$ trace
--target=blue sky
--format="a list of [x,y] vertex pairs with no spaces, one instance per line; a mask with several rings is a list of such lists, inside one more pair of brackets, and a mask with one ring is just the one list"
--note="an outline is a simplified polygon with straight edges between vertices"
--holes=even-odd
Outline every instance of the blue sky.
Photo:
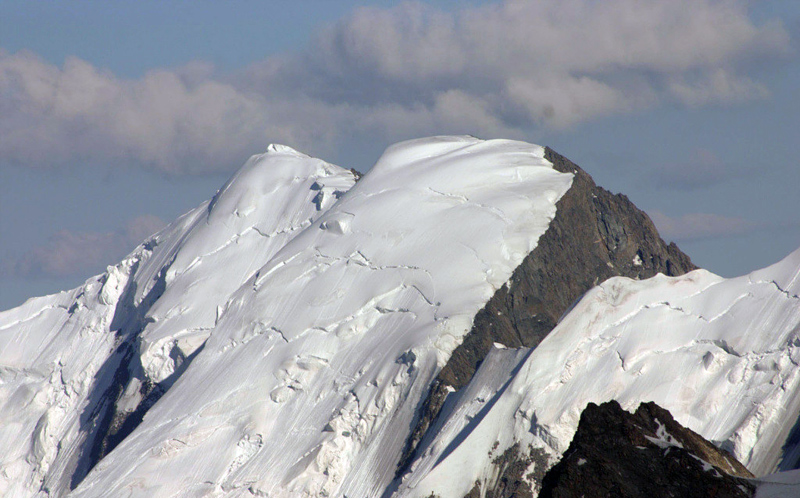
[[0,281],[0,310],[19,304],[28,297],[73,287],[117,261],[152,231],[209,197],[250,155],[264,150],[269,142],[281,142],[345,167],[367,170],[389,143],[432,134],[467,133],[486,138],[508,137],[549,145],[581,165],[605,188],[625,194],[652,216],[666,238],[675,241],[700,265],[728,277],[773,263],[800,245],[800,136],[799,61],[800,1],[726,0],[565,0],[415,3],[309,0],[302,2],[0,2]]

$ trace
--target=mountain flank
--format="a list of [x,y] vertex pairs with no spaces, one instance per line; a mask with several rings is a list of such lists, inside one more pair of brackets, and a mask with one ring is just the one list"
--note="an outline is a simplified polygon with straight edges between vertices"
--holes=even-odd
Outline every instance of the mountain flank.
[[511,348],[536,347],[555,326],[559,319],[580,296],[594,286],[615,275],[644,280],[659,273],[671,276],[681,275],[697,268],[675,243],[664,243],[647,214],[636,207],[625,195],[612,193],[596,185],[590,175],[568,159],[547,146],[544,156],[558,172],[574,174],[572,186],[557,203],[556,215],[534,249],[514,272],[508,283],[500,288],[475,317],[472,329],[457,348],[432,385],[399,465],[398,475],[402,475],[413,461],[427,432],[437,417],[449,392],[460,389],[468,383],[495,342]]

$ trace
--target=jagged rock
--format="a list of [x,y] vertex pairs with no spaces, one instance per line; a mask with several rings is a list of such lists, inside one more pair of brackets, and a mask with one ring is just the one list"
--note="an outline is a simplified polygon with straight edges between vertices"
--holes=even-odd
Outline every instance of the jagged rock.
[[[480,494],[480,482],[472,489],[477,492],[477,496],[483,496],[483,498],[533,498],[534,494],[529,482],[532,479],[539,483],[543,477],[545,472],[538,472],[538,469],[546,469],[547,456],[537,449],[531,447],[527,453],[521,451],[519,443],[516,443],[492,460],[492,465],[496,468],[497,477],[487,488],[484,494]],[[533,464],[537,471],[532,475],[526,474]]]
[[590,402],[582,414],[577,431],[562,460],[548,471],[543,480],[540,498],[603,497],[645,497],[649,498],[670,497],[752,497],[756,487],[747,479],[755,477],[730,454],[716,447],[694,432],[678,424],[669,412],[652,402],[642,403],[634,413],[625,412],[615,400],[598,405]]
[[612,193],[596,185],[590,175],[573,163],[549,148],[545,148],[545,158],[551,162],[556,170],[574,174],[572,186],[558,202],[556,215],[537,246],[514,272],[508,284],[500,288],[475,317],[472,329],[455,351],[432,385],[399,467],[398,474],[402,474],[413,460],[417,446],[439,413],[449,392],[460,389],[468,383],[495,342],[510,347],[535,347],[543,340],[574,301],[595,285],[613,276],[624,276],[637,279],[645,279],[661,273],[671,276],[680,275],[697,268],[674,243],[666,244],[660,237],[651,219],[624,195]]

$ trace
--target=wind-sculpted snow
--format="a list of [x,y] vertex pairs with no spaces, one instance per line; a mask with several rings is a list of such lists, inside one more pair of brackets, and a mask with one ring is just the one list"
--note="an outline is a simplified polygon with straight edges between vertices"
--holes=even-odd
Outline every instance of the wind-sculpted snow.
[[281,146],[270,146],[268,153],[253,157],[212,199],[182,217],[135,249],[128,257],[102,275],[90,279],[77,290],[30,300],[19,307],[0,314],[0,496],[63,496],[79,482],[100,455],[98,451],[112,420],[124,420],[127,414],[139,409],[148,387],[157,383],[165,391],[212,332],[220,310],[231,295],[288,241],[307,227],[355,183],[352,173]]
[[[677,421],[729,450],[756,475],[795,466],[797,449],[788,435],[800,412],[800,249],[776,265],[739,278],[724,279],[701,269],[679,277],[658,276],[642,281],[613,277],[587,293],[538,347],[520,361],[497,369],[493,356],[509,357],[507,351],[497,350],[489,356],[474,379],[491,389],[492,394],[457,403],[433,441],[424,441],[424,449],[397,491],[400,496],[462,497],[478,482],[481,489],[492,489],[499,473],[496,457],[515,444],[525,455],[548,453],[553,461],[570,443],[582,411],[589,402],[600,403],[614,398],[626,409],[636,408],[641,401],[654,401],[669,410]],[[530,475],[548,462],[536,462],[523,475]],[[478,390],[470,384],[466,389]]]
[[471,325],[474,316],[536,244],[555,214],[555,204],[571,185],[572,175],[555,172],[539,146],[506,140],[483,141],[469,137],[440,137],[402,143],[389,148],[372,170],[315,221],[301,230],[247,280],[218,312],[219,318],[191,364],[147,415],[137,429],[97,465],[71,496],[381,496],[390,483],[418,406],[431,381]]
[[351,172],[304,155],[284,146],[272,145],[266,154],[255,156],[220,189],[198,222],[186,236],[172,238],[179,249],[170,262],[164,257],[160,262],[168,266],[165,292],[148,314],[153,322],[142,332],[144,368],[153,381],[162,381],[175,371],[175,359],[189,356],[205,341],[214,325],[221,307],[231,295],[284,245],[326,210],[355,183]]

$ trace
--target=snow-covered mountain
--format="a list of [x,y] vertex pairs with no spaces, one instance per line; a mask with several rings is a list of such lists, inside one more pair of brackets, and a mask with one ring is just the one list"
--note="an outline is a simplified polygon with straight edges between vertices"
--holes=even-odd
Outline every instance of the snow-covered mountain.
[[[615,399],[627,408],[652,399],[671,411],[678,421],[729,450],[756,474],[796,466],[800,450],[787,443],[800,409],[797,347],[800,343],[800,250],[777,265],[741,278],[725,280],[695,268],[675,246],[663,244],[648,218],[625,199],[598,188],[583,171],[548,149],[522,142],[461,137],[434,137],[393,145],[364,177],[279,145],[252,159],[212,198],[146,241],[119,264],[75,290],[32,300],[0,316],[0,492],[4,496],[423,496],[462,497],[477,487],[488,497],[512,462],[529,490],[569,444],[585,404]],[[556,323],[574,299],[592,288]]]
[[210,335],[225,303],[236,290],[295,236],[310,225],[356,182],[352,173],[281,146],[272,146],[267,153],[252,158],[211,200],[194,209],[139,246],[119,264],[74,290],[31,300],[17,308],[0,313],[0,473],[0,496],[32,496],[38,492],[62,495],[77,483],[99,458],[132,413],[135,420],[175,380]]
[[[463,496],[478,482],[487,489],[499,475],[493,463],[501,451],[516,444],[520,449],[519,459],[529,459],[533,468],[542,460],[554,461],[568,446],[586,404],[616,399],[626,409],[635,409],[641,401],[652,400],[668,409],[680,423],[730,451],[756,475],[797,466],[797,444],[789,435],[800,414],[800,297],[800,249],[776,265],[740,278],[724,279],[701,269],[679,277],[658,276],[640,281],[620,277],[609,279],[586,294],[537,348],[526,353],[503,349],[493,350],[467,388],[446,407],[447,416],[401,485],[400,496]],[[453,484],[453,472],[463,478]]]

